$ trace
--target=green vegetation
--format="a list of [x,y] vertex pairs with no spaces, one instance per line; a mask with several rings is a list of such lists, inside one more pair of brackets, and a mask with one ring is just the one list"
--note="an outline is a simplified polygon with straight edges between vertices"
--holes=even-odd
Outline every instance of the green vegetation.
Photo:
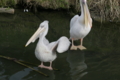
[[[116,22],[120,21],[120,17],[119,19],[120,15],[120,1],[118,0],[87,0],[88,2],[87,1],[88,5],[88,6],[92,15],[92,17],[96,19],[95,17],[96,17],[100,20],[99,21],[103,22],[101,21],[116,21]],[[75,4],[74,4],[76,12],[80,12],[80,7],[79,0],[76,0]]]
[[67,0],[36,0],[38,4],[45,8],[57,9],[62,8],[68,9],[69,7],[69,1]]
[[[87,2],[93,19],[94,18],[95,20],[99,19],[99,21],[116,21],[116,22],[120,21],[120,0],[88,0],[88,2]],[[22,4],[27,3],[29,5],[33,5],[31,6],[37,7],[39,5],[44,8],[47,9],[70,9],[72,8],[71,7],[71,6],[75,7],[73,8],[72,9],[74,9],[74,11],[78,12],[76,13],[80,12],[80,7],[79,0],[0,0],[0,6],[4,7],[5,6],[14,6],[18,3]],[[35,7],[34,9],[36,9]]]
[[96,14],[96,16],[100,16],[101,18],[101,20],[106,21],[106,20],[109,21],[109,20],[112,21],[118,21],[119,20],[120,22],[120,17],[119,19],[120,15],[120,0],[91,0],[93,1],[89,0],[88,1],[88,3],[90,7],[91,11],[93,11],[93,14]]
[[0,0],[0,6],[2,7],[6,7],[7,5],[7,7],[11,6],[15,6],[17,4],[17,0]]

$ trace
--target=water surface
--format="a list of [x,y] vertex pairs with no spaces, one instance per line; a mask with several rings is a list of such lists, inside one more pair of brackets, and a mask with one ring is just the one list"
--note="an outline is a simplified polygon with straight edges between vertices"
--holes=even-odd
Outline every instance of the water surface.
[[[120,50],[120,46],[119,48],[120,42],[120,36],[119,38],[120,30],[120,24],[116,23],[100,23],[93,21],[93,26],[91,32],[85,37],[84,42],[84,46],[87,47],[87,50],[83,51],[80,50],[74,51],[69,50],[61,54],[57,53],[57,58],[53,63],[53,67],[60,69],[60,71],[50,71],[45,69],[41,69],[36,66],[31,66],[35,69],[43,72],[49,75],[49,77],[45,77],[34,71],[26,67],[20,65],[12,61],[1,58],[0,59],[0,80],[52,80],[120,80]],[[34,56],[34,51],[37,41],[34,43],[25,48],[24,45],[25,45],[27,41],[36,30],[41,22],[45,20],[49,20],[49,31],[47,37],[50,42],[53,41],[57,40],[58,38],[62,36],[67,36],[69,39],[69,22],[72,16],[69,15],[67,11],[40,11],[35,14],[31,12],[23,12],[23,10],[16,10],[15,14],[14,15],[8,14],[0,14],[0,55],[2,55],[12,57],[17,59],[26,61],[40,65],[40,61],[36,59],[35,54]],[[76,41],[75,44],[78,45],[80,41]],[[49,65],[49,63],[45,63],[45,65]]]

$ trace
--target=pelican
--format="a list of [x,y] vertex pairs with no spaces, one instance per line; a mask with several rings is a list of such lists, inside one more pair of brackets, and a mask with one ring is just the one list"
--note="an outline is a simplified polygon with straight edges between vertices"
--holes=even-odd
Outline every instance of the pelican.
[[[43,68],[50,69],[48,70],[53,70],[52,66],[52,62],[56,59],[57,55],[56,54],[56,50],[58,53],[62,53],[68,50],[70,43],[69,39],[67,37],[63,36],[61,37],[56,41],[49,43],[50,42],[46,39],[45,35],[46,36],[48,32],[48,27],[49,29],[48,25],[49,21],[46,20],[42,22],[37,30],[33,35],[28,41],[25,46],[28,46],[31,42],[35,42],[36,39],[39,38],[39,40],[36,47],[35,51],[35,55],[37,59],[41,61],[41,64],[37,67]],[[43,62],[50,62],[50,66],[45,66],[44,67]]]
[[[92,18],[91,18],[89,10],[87,4],[87,0],[80,0],[81,11],[81,15],[79,16],[80,15],[76,15],[71,19],[70,24],[70,38],[72,41],[72,45],[70,49],[73,50],[77,50],[78,47],[81,51],[82,50],[86,49],[83,45],[83,38],[90,32],[92,25]],[[80,43],[82,43],[78,46],[75,46],[74,44],[74,40],[77,40],[80,39]]]

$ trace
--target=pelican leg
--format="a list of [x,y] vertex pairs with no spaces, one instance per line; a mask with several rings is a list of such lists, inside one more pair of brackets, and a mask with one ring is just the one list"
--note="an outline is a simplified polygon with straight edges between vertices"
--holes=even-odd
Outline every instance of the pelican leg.
[[42,64],[37,67],[48,69],[51,70],[53,70],[52,66],[52,62],[50,62],[50,66],[48,67],[49,66],[45,66],[44,67],[43,62],[40,63]]
[[42,64],[37,67],[43,68],[44,67],[43,62],[40,63]]
[[71,50],[77,50],[77,46],[74,45],[74,39],[72,39],[72,45],[70,49]]
[[83,39],[80,39],[81,44],[78,46],[77,47],[81,50],[85,50],[86,48],[82,45],[83,43]]
[[50,63],[49,70],[53,70],[52,65],[52,60]]

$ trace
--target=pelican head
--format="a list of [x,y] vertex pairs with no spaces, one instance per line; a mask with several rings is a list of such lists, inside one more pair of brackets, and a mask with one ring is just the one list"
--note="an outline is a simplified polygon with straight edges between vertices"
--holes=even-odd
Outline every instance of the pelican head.
[[44,25],[44,27],[48,26],[49,21],[47,20],[46,20],[42,22],[39,27],[43,27]]
[[32,42],[34,42],[38,37],[39,39],[40,33],[41,33],[47,29],[48,29],[48,25],[49,21],[46,20],[42,22],[37,30],[28,41],[25,46],[26,47]]
[[82,3],[85,4],[86,2],[86,0],[82,0]]

